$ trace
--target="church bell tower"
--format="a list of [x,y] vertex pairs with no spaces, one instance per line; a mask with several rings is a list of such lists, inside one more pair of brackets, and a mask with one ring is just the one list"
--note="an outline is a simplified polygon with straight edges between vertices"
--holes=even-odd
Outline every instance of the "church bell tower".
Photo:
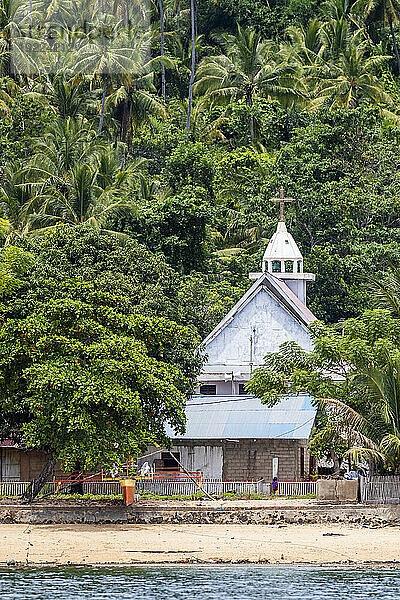
[[[284,204],[294,200],[291,198],[285,198],[283,188],[280,189],[280,198],[272,198],[272,202],[279,202],[280,206],[280,219],[278,223],[276,231],[270,240],[263,257],[262,264],[262,272],[266,272],[283,281],[300,300],[306,306],[306,289],[307,281],[315,281],[315,275],[311,273],[303,273],[303,257],[293,237],[287,230],[284,217]],[[256,274],[250,274],[250,278],[254,279]]]

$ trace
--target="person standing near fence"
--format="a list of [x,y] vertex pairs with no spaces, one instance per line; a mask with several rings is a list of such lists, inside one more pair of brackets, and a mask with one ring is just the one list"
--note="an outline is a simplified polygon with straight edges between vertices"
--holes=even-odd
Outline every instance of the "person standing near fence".
[[278,481],[277,477],[274,477],[272,483],[272,491],[273,495],[277,495],[276,494],[278,490]]

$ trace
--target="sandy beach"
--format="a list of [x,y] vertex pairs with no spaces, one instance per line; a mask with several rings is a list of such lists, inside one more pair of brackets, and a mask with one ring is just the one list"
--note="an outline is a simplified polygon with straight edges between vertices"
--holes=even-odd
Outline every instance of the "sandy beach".
[[15,524],[9,525],[0,525],[0,564],[12,559],[21,564],[107,564],[201,562],[263,562],[273,564],[308,563],[312,564],[356,562],[394,563],[400,561],[400,527],[389,527],[374,529],[336,525],[117,525],[48,525],[36,526]]

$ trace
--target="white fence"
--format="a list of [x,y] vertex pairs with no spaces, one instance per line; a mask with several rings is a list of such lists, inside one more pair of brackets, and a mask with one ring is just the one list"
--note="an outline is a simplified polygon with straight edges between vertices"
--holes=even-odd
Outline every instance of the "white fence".
[[295,496],[316,495],[317,491],[317,481],[278,481],[278,486],[277,495],[282,496]]
[[82,482],[83,490],[83,494],[104,495],[111,495],[122,494],[122,489],[119,480],[114,481],[92,482]]
[[[30,482],[14,481],[0,481],[0,496],[19,496],[23,494],[26,490]],[[41,495],[55,492],[55,484],[49,481],[44,487],[41,492]]]
[[368,504],[400,504],[400,476],[372,476],[370,477],[360,477],[360,490],[361,502]]
[[[151,493],[166,496],[190,496],[194,494],[202,493],[196,484],[189,479],[171,480],[147,480],[140,480],[136,482],[136,494]],[[204,479],[202,483],[203,490],[214,496],[221,496],[230,492],[245,495],[270,493],[270,484],[264,484],[263,480],[253,481],[224,481],[220,479]],[[278,481],[277,496],[300,496],[316,494],[317,481]],[[83,494],[104,495],[122,494],[121,484],[117,481],[82,482]],[[0,485],[0,496],[20,496],[27,488],[30,482],[11,481],[2,481]],[[54,493],[57,489],[57,483],[48,482],[40,494]],[[374,494],[370,491],[365,493],[372,504],[384,501],[376,499],[377,493],[373,486]],[[385,486],[380,486],[379,491],[379,498],[393,496],[393,490],[389,494]],[[68,494],[72,491],[70,484],[66,483],[61,485],[60,493]],[[400,478],[397,478],[398,482],[397,486],[398,494],[395,504],[399,502],[400,486]]]
[[[159,495],[175,495],[188,496],[202,492],[194,482],[189,479],[180,479],[179,481],[167,480],[168,481],[156,480],[139,480],[136,484],[136,491],[138,494],[151,493]],[[223,481],[220,479],[204,479],[201,486],[204,491],[214,496],[219,496],[231,492],[241,494],[252,494],[257,493],[261,494],[263,490],[263,480],[253,481]]]

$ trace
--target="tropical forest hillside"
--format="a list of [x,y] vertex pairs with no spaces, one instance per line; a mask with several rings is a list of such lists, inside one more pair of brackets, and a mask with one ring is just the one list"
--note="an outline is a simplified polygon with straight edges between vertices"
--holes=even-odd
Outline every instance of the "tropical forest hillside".
[[[293,391],[308,389],[315,397],[335,396],[322,374],[337,364],[356,365],[354,372],[371,379],[370,365],[391,363],[385,376],[400,379],[398,328],[400,274],[393,270],[388,293],[375,282],[372,308],[383,306],[393,312],[371,311],[371,277],[400,261],[400,3],[396,0],[123,0],[117,3],[106,0],[0,0],[0,438],[22,439],[26,447],[47,449],[51,461],[62,458],[66,467],[116,464],[123,453],[134,454],[155,440],[162,441],[166,421],[178,431],[184,428],[184,403],[199,370],[198,344],[249,286],[248,273],[260,270],[262,253],[277,225],[277,206],[269,201],[282,188],[296,201],[287,207],[286,223],[305,256],[305,268],[318,276],[309,290],[309,307],[326,325],[315,325],[316,354],[309,359],[291,347],[255,376],[252,389],[265,399],[286,391],[289,366]],[[363,408],[366,390],[354,379],[336,401]],[[370,436],[378,443],[384,431],[399,443],[388,459],[396,470],[400,446],[397,424],[388,426],[383,415],[382,428]],[[329,326],[342,320],[342,332]]]
[[321,3],[311,0],[204,0],[127,3],[64,1],[60,3],[0,0],[0,205],[3,243],[30,246],[30,240],[56,227],[86,224],[97,230],[116,232],[121,245],[126,236],[136,241],[176,273],[175,283],[186,302],[185,319],[203,337],[248,285],[247,272],[259,269],[262,252],[275,227],[277,218],[276,206],[268,201],[282,186],[297,201],[288,209],[287,224],[305,255],[307,268],[318,276],[310,291],[309,305],[318,317],[331,322],[358,314],[364,307],[363,274],[379,271],[388,259],[398,258],[400,247],[399,175],[400,93],[399,84],[400,7],[396,0],[331,0]]

